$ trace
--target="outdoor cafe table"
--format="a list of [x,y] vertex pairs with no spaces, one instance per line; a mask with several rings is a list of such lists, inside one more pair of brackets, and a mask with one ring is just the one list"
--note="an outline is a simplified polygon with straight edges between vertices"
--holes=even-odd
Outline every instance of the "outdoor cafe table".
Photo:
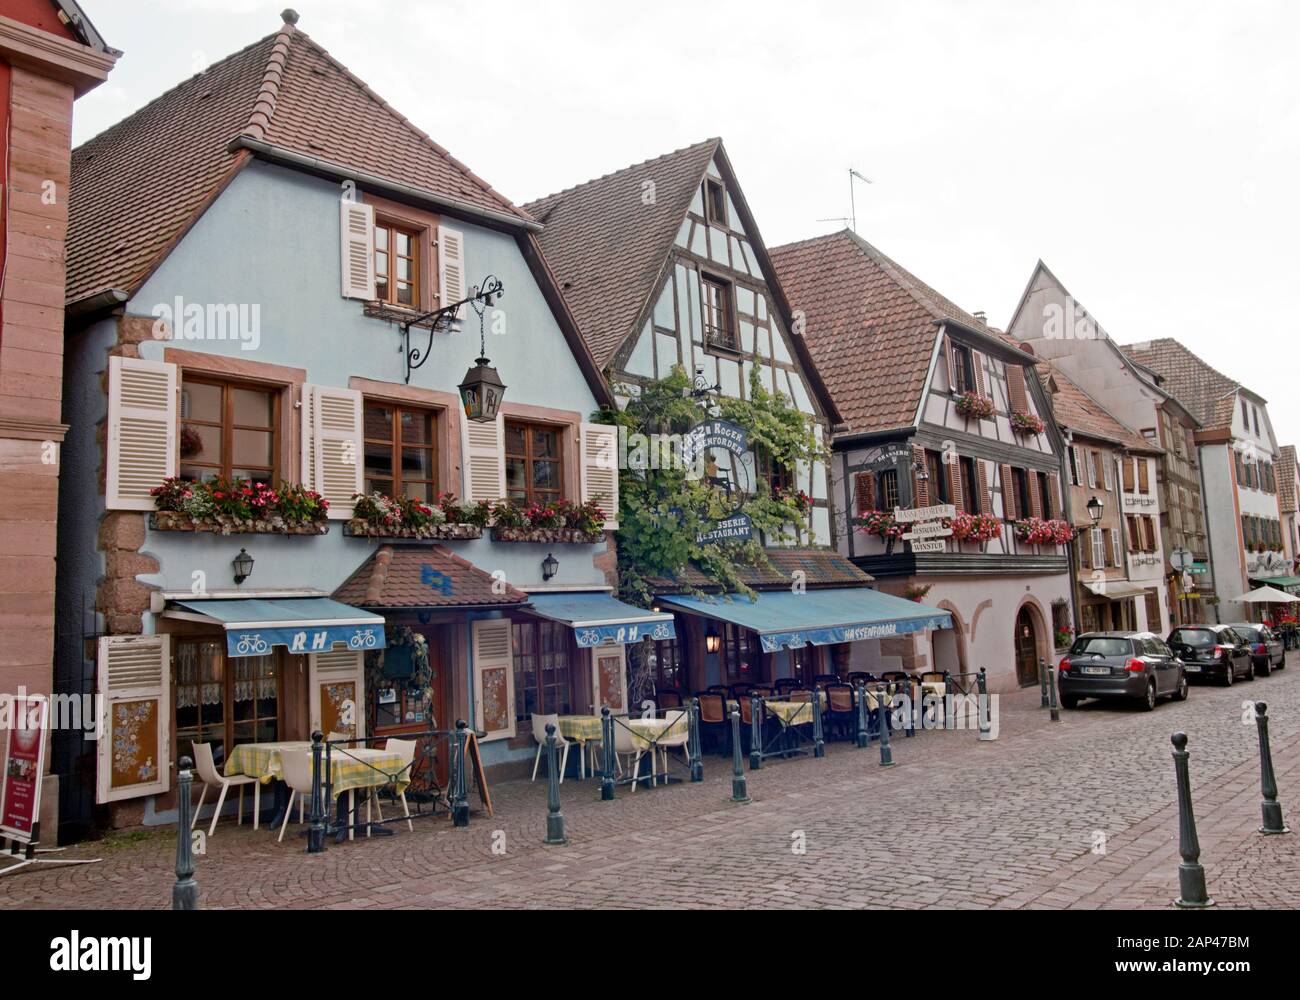
[[[682,735],[688,728],[686,716],[682,715],[676,721],[670,734],[668,719],[631,717],[616,717],[614,725],[625,725],[633,733],[633,741],[640,750],[652,749],[652,775],[656,773],[653,759],[657,741],[669,735],[675,736]],[[559,731],[564,737],[580,744],[580,751],[585,752],[590,743],[593,756],[592,775],[599,773],[594,761],[595,747],[602,742],[602,717],[593,715],[566,715],[558,717]]]
[[[400,755],[376,748],[360,747],[354,748],[334,747],[329,751],[331,793],[337,797],[346,791],[349,796],[349,813],[355,808],[355,790],[380,787],[394,782],[400,792],[410,784],[409,770]],[[313,744],[305,741],[282,741],[276,742],[241,744],[232,749],[223,770],[226,776],[245,774],[255,777],[262,783],[282,778],[283,770],[281,755],[284,750],[301,750],[311,753]]]

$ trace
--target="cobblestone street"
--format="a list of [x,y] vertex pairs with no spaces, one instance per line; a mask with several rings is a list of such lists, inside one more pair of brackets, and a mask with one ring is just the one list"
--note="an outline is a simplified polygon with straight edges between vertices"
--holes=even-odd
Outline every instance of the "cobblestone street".
[[[705,782],[632,792],[620,787],[616,803],[600,803],[597,783],[564,782],[563,803],[570,846],[544,848],[546,783],[507,782],[494,788],[495,819],[475,813],[466,831],[442,821],[416,823],[415,832],[340,845],[308,857],[302,839],[221,823],[196,871],[204,907],[872,907],[1045,908],[1166,907],[1177,893],[1177,817],[1170,733],[1188,732],[1194,800],[1210,894],[1224,907],[1285,907],[1300,893],[1300,857],[1295,836],[1261,837],[1256,729],[1243,723],[1243,701],[1266,700],[1284,815],[1293,826],[1300,822],[1300,666],[1282,672],[1228,689],[1198,686],[1186,703],[1163,703],[1151,714],[1126,706],[1089,704],[1051,724],[1035,689],[1002,698],[1000,739],[980,745],[974,732],[926,732],[894,739],[895,768],[881,769],[876,744],[864,751],[833,743],[827,758],[771,762],[748,776],[751,805],[730,804],[730,763],[708,755]],[[0,907],[166,907],[170,899],[174,842],[170,830],[76,846],[69,856],[104,858],[98,865],[17,873],[0,882]],[[492,852],[504,835],[505,854]]]

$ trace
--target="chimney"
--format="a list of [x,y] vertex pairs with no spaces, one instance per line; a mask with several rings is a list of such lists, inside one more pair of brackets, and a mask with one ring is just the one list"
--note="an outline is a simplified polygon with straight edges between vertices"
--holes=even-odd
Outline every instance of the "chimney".
[[982,325],[987,325],[987,317],[985,311],[980,310],[973,313],[975,319]]

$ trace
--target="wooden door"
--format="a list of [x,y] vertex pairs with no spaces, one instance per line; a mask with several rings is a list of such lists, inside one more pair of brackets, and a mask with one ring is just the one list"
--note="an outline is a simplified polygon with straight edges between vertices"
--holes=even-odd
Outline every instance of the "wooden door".
[[1027,607],[1020,610],[1015,628],[1016,670],[1020,686],[1030,686],[1038,683],[1038,653],[1037,630],[1031,611]]

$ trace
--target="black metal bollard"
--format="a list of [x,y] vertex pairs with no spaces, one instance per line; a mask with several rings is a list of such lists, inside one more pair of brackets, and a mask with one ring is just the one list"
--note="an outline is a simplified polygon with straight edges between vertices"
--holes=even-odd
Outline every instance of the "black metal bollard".
[[191,798],[193,761],[187,756],[182,756],[178,763],[178,821],[175,870],[176,879],[172,894],[172,910],[194,910],[198,908],[198,885],[194,878],[195,865],[192,847],[191,821],[193,808]]
[[1263,822],[1258,831],[1264,834],[1282,834],[1290,832],[1284,823],[1280,804],[1277,799],[1278,791],[1271,758],[1268,729],[1267,704],[1258,701],[1255,705],[1255,715],[1257,726],[1260,751],[1261,771],[1261,790],[1263,798],[1261,805]]
[[688,709],[689,713],[688,717],[689,731],[687,748],[689,761],[690,782],[702,782],[704,778],[700,725],[700,707],[698,698],[692,698]]
[[457,720],[455,735],[455,766],[453,774],[453,793],[451,798],[453,827],[467,827],[469,823],[469,815],[466,760],[468,737],[466,720]]
[[308,853],[319,853],[325,851],[326,819],[323,807],[322,787],[323,763],[322,759],[324,734],[318,730],[312,733],[312,779],[311,802],[308,838]]
[[1182,732],[1176,732],[1171,738],[1176,771],[1179,811],[1179,850],[1182,860],[1179,869],[1180,897],[1174,901],[1179,908],[1202,908],[1214,905],[1208,896],[1204,870],[1199,861],[1200,850],[1192,806],[1190,782],[1188,767],[1187,736]]
[[811,705],[813,716],[813,730],[814,756],[818,758],[825,758],[825,748],[821,704],[822,693],[820,685],[815,685],[812,696]]
[[763,749],[762,726],[763,706],[761,697],[751,694],[751,719],[750,730],[751,746],[749,754],[749,764],[750,770],[760,769],[762,765],[762,755]]
[[743,769],[740,741],[741,730],[739,709],[734,707],[731,711],[731,727],[733,750],[733,771],[732,782],[733,790],[731,802],[741,804],[745,804],[751,801],[747,792],[747,782]]
[[856,688],[857,702],[857,735],[856,744],[857,748],[867,748],[870,741],[867,720],[866,693],[865,684],[859,680]]
[[1051,721],[1060,721],[1060,714],[1057,697],[1056,676],[1055,671],[1049,668],[1047,674],[1050,716]]
[[890,719],[889,698],[886,685],[881,684],[877,691],[880,737],[880,767],[894,766],[890,741]]
[[990,708],[989,696],[987,690],[986,668],[980,668],[977,677],[978,702],[977,707],[979,734],[978,741],[991,741],[995,739],[991,731]]
[[1040,657],[1039,662],[1039,671],[1041,691],[1041,707],[1045,708],[1049,707],[1048,683],[1048,675],[1050,671],[1045,658]]
[[554,723],[548,723],[546,727],[546,749],[548,768],[548,787],[546,836],[543,843],[549,846],[563,846],[569,843],[565,834],[564,819],[560,807],[559,778],[556,744],[556,727]]
[[613,801],[615,797],[615,782],[614,777],[616,764],[615,759],[613,720],[609,706],[603,706],[601,711],[602,723],[602,757],[601,801]]

